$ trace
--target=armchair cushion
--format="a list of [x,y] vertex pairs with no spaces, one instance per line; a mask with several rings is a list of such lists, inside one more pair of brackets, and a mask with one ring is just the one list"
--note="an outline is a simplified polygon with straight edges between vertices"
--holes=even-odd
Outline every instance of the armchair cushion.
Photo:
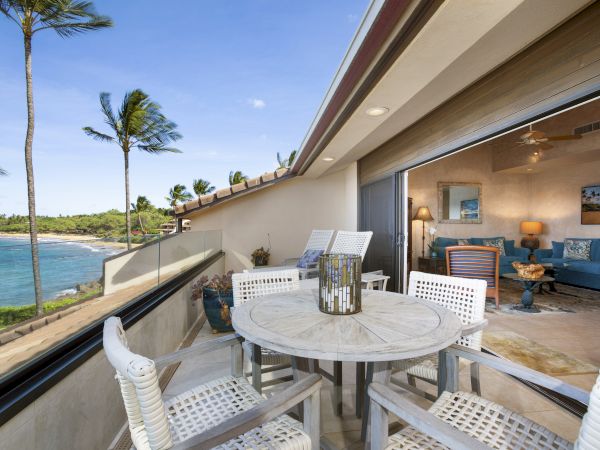
[[564,242],[562,242],[552,241],[552,253],[551,257],[554,258],[562,258],[564,254]]
[[297,267],[306,269],[315,266],[318,262],[319,258],[324,252],[323,250],[307,249],[297,263]]

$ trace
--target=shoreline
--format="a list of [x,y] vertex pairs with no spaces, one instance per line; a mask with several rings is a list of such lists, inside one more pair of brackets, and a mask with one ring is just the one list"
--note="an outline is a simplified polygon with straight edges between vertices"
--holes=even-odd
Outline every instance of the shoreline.
[[[61,240],[67,242],[81,242],[91,246],[104,247],[108,247],[125,250],[127,249],[127,244],[118,242],[111,241],[91,235],[58,234],[52,233],[38,233],[38,239],[46,239]],[[16,233],[0,232],[0,238],[4,237],[8,238],[29,239],[29,234],[25,233]],[[141,244],[132,244],[133,249]]]

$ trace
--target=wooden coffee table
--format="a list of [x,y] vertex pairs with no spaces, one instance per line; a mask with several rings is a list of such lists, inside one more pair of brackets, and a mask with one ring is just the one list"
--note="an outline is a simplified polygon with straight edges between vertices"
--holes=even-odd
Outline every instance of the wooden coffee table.
[[529,279],[520,277],[517,273],[508,273],[501,275],[505,278],[520,282],[524,290],[521,299],[521,304],[513,306],[512,308],[526,312],[539,312],[538,308],[534,306],[534,289],[544,283],[554,282],[554,278],[545,275],[536,279]]

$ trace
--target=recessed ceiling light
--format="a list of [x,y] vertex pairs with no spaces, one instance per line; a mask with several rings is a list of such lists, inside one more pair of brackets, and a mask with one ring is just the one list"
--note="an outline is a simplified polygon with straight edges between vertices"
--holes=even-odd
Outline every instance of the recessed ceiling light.
[[538,153],[537,151],[533,153],[534,156],[538,156],[539,155],[539,151]]
[[374,116],[375,117],[383,115],[389,112],[389,108],[383,107],[371,107],[366,110],[366,114],[370,116]]
[[334,161],[334,158],[332,157],[325,157],[324,156],[323,161],[328,162]]
[[532,171],[533,169],[532,168],[528,168],[527,171]]

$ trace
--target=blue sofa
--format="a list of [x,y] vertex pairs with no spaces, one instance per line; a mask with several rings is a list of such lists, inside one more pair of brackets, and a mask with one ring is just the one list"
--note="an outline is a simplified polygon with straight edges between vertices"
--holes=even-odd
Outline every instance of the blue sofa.
[[[506,256],[501,255],[499,263],[500,265],[500,276],[504,273],[512,273],[516,272],[512,266],[513,261],[528,262],[530,252],[528,248],[515,247],[515,240],[505,240],[505,248]],[[453,238],[437,237],[435,241],[435,246],[437,249],[439,257],[445,259],[445,247],[458,245],[458,239]],[[494,238],[469,238],[468,240],[471,245],[483,246],[483,240],[492,239],[498,239],[498,237]]]
[[600,239],[592,239],[591,248],[591,260],[572,260],[563,258],[564,246],[564,242],[552,242],[553,249],[539,249],[534,252],[537,263],[552,263],[557,270],[555,275],[556,281],[594,289],[600,289]]

